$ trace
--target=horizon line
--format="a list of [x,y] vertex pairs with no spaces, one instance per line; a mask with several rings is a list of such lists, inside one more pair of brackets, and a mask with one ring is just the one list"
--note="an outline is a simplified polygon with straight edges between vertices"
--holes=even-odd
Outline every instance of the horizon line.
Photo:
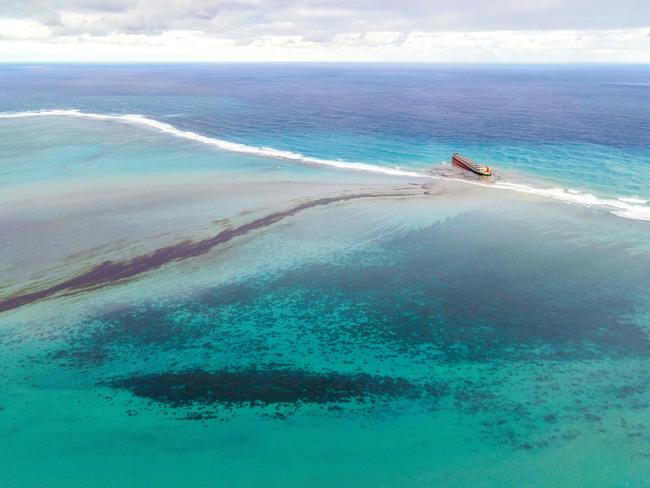
[[174,64],[178,65],[189,64],[213,64],[230,65],[261,64],[278,65],[282,64],[303,65],[361,64],[372,65],[440,65],[460,66],[467,65],[498,65],[531,66],[584,65],[639,66],[650,66],[650,62],[602,61],[479,61],[404,61],[397,60],[385,61],[357,60],[320,60],[309,61],[301,60],[297,61],[287,60],[248,60],[244,61],[198,60],[116,60],[98,61],[76,60],[57,60],[53,61],[39,60],[0,60],[0,65],[18,65],[41,64],[57,65],[74,64],[97,65],[113,65],[117,64],[126,65],[148,64],[155,65]]

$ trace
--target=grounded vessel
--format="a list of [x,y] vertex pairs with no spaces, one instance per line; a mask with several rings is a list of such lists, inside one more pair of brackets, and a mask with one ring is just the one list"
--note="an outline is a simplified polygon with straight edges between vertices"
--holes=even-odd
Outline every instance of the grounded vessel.
[[483,176],[491,176],[492,172],[490,166],[482,166],[470,159],[455,152],[452,156],[452,164],[463,168]]

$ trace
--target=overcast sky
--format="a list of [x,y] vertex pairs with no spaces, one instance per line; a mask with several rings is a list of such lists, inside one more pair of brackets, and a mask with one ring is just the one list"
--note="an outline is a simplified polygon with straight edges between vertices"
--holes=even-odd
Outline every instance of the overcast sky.
[[380,61],[507,62],[556,62],[577,61],[650,63],[650,0],[243,0],[0,0],[0,61]]

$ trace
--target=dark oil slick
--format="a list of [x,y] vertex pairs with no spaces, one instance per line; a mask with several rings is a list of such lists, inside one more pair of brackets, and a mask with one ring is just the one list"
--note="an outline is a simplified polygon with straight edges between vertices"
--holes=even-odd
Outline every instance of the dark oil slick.
[[304,202],[284,211],[272,213],[266,216],[234,228],[224,230],[213,237],[197,241],[185,241],[158,249],[149,253],[122,262],[106,261],[88,271],[45,289],[8,297],[0,300],[0,312],[11,310],[27,304],[48,298],[62,292],[73,293],[106,286],[156,269],[166,264],[204,255],[216,246],[245,235],[254,230],[267,227],[307,209],[363,198],[409,197],[408,193],[393,193],[372,193],[350,194],[322,198]]

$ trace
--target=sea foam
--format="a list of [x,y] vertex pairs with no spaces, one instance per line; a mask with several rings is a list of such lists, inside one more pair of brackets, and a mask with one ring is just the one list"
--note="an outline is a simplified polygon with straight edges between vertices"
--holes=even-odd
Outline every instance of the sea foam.
[[406,170],[396,167],[386,167],[367,163],[325,159],[308,156],[295,152],[265,147],[252,146],[228,141],[177,128],[170,124],[138,114],[101,114],[85,112],[75,109],[53,109],[49,110],[0,113],[0,119],[54,116],[71,117],[86,119],[119,122],[147,127],[177,137],[197,142],[228,151],[302,163],[333,167],[339,169],[369,172],[391,176],[452,180],[483,187],[517,192],[574,204],[605,209],[620,217],[637,220],[650,221],[650,207],[646,206],[647,200],[636,197],[603,198],[574,189],[556,188],[541,188],[518,183],[500,181],[487,183]]
[[632,196],[630,197],[619,197],[618,200],[619,200],[626,203],[637,204],[645,204],[649,201],[636,196]]
[[241,144],[203,135],[190,131],[179,129],[170,124],[137,114],[128,114],[116,115],[89,113],[71,109],[69,110],[50,110],[7,113],[0,113],[0,118],[20,118],[46,116],[63,116],[87,119],[120,122],[149,127],[174,136],[212,146],[223,150],[303,163],[329,166],[341,169],[370,172],[394,176],[417,177],[427,177],[427,175],[412,171],[405,171],[395,168],[385,167],[364,163],[324,159],[307,156],[299,153],[266,147],[260,147]]
[[598,197],[592,194],[570,189],[558,188],[538,188],[527,185],[504,182],[496,182],[495,186],[501,188],[523,193],[531,194],[590,207],[601,207],[620,217],[638,220],[650,221],[650,207],[640,204],[635,204],[628,201],[624,201],[622,198],[614,199]]

